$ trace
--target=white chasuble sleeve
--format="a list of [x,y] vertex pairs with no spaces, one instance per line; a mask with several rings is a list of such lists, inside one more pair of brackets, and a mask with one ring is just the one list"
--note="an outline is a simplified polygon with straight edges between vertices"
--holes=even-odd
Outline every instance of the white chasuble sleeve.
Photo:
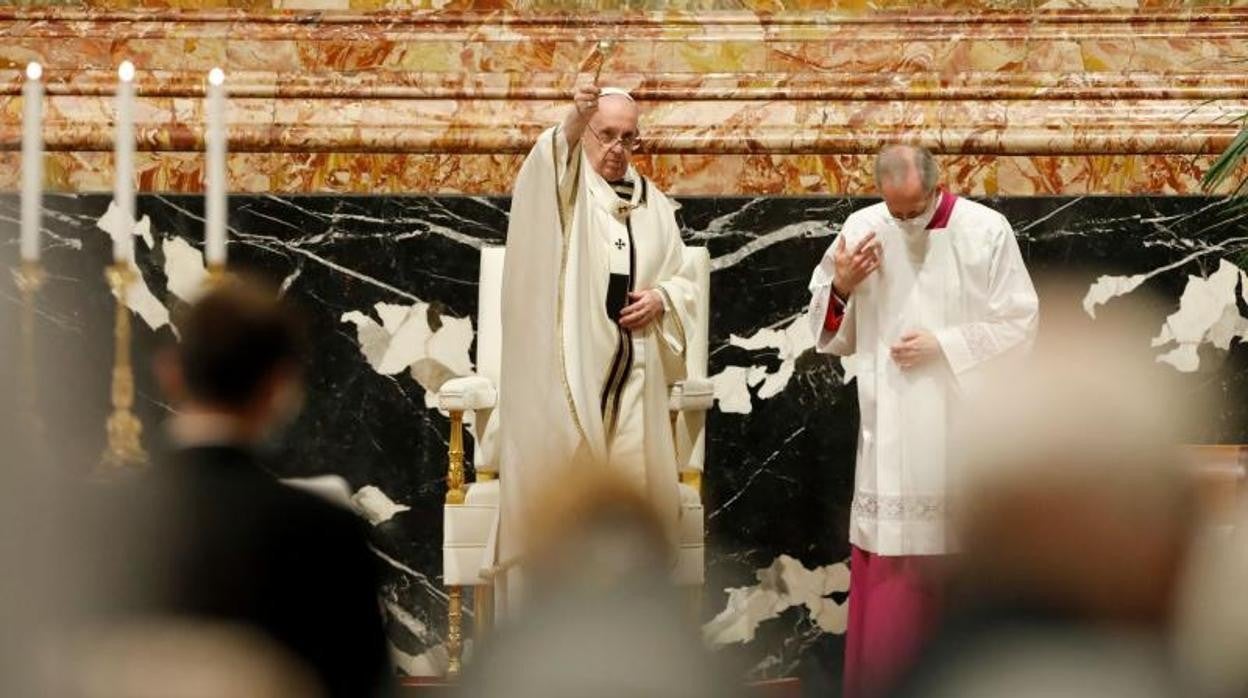
[[666,378],[669,383],[685,378],[687,371],[685,361],[687,346],[694,323],[701,313],[707,312],[697,282],[697,273],[694,260],[687,253],[675,221],[674,209],[662,194],[655,192],[653,204],[664,209],[661,219],[667,229],[664,236],[667,242],[658,282],[655,287],[663,298],[665,311],[658,327],[658,331]]
[[570,207],[560,191],[561,175],[567,164],[559,146],[564,141],[557,128],[544,131],[524,162],[513,188],[503,269],[501,308],[501,363],[499,375],[498,437],[503,519],[500,534],[500,555],[503,560],[514,559],[523,549],[523,523],[529,519],[529,509],[557,484],[560,468],[568,461],[581,441],[581,429],[571,402],[564,364],[561,311],[564,301],[563,284],[567,261],[566,232]]
[[1004,218],[999,218],[998,229],[993,237],[993,248],[985,297],[972,300],[978,306],[971,314],[976,320],[944,328],[935,333],[952,372],[958,376],[1014,349],[1028,347],[1034,339],[1038,324],[1038,299],[1022,257],[1013,231]]

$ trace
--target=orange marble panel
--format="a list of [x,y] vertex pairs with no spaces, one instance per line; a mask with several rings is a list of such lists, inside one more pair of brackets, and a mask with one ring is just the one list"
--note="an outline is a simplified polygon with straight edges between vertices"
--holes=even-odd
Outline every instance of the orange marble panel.
[[410,158],[401,183],[402,191],[419,191],[419,183],[432,181],[439,191],[453,191],[510,192],[512,182],[523,161],[523,154],[498,154],[479,157],[466,164],[453,156]]
[[[746,41],[681,42],[663,41],[654,44],[654,70],[661,72],[713,73],[722,72],[733,72],[742,73],[761,72],[769,69],[769,50],[765,43],[756,40]],[[608,62],[607,68],[615,69],[615,60]]]
[[1026,69],[1038,72],[1071,73],[1084,70],[1081,44],[1074,41],[1045,41],[1032,43],[1028,46],[1025,65]]
[[[1212,99],[1242,99],[1248,96],[1248,61],[1244,73],[1193,73],[1168,75],[1145,73],[1030,74],[982,72],[890,74],[886,73],[804,72],[795,75],[771,72],[698,75],[686,73],[604,73],[603,82],[632,88],[637,98],[648,101],[790,100],[1005,101],[1021,100]],[[523,73],[380,72],[284,73],[261,71],[230,71],[228,76],[231,94],[241,97],[484,99],[521,101],[567,99],[574,84],[588,76],[548,71]],[[44,68],[50,95],[108,95],[116,82],[112,68],[74,70],[56,65]],[[203,96],[205,70],[171,71],[145,69],[138,72],[136,85],[140,96]],[[23,77],[17,68],[0,68],[0,94],[20,94]]]
[[639,157],[636,162],[638,169],[655,180],[661,188],[668,190],[673,181],[681,181],[691,189],[709,191],[722,185],[725,180],[741,181],[745,174],[745,161],[743,156],[720,156],[695,154],[681,155],[656,154]]
[[0,116],[4,117],[0,121],[0,122],[12,124],[20,124],[23,112],[22,99],[19,97],[8,95],[10,96],[0,96]]
[[958,191],[975,192],[982,195],[994,196],[1001,192],[999,181],[999,162],[1005,158],[986,155],[955,155],[951,156],[941,156],[940,161],[943,184],[949,188]]
[[270,192],[277,191],[274,173],[275,165],[275,159],[272,154],[264,153],[230,153],[227,158],[227,182],[231,191],[246,192]]
[[131,60],[136,66],[149,67],[159,66],[163,70],[168,71],[179,70],[205,73],[215,67],[223,67],[228,65],[226,39],[183,39],[177,40],[155,39],[137,39],[118,42],[113,49],[113,55],[118,64],[123,59]]
[[976,41],[960,40],[952,43],[945,59],[937,68],[945,75],[955,75],[970,72],[1006,72],[1017,71],[1027,63],[1027,48],[1025,43],[1017,41]]
[[904,40],[896,42],[854,39],[850,41],[802,42],[777,42],[768,44],[769,59],[766,67],[770,72],[795,73],[807,70],[834,71],[850,73],[872,72],[909,73],[937,71],[946,65],[955,48],[947,41],[928,41]]
[[470,72],[493,73],[515,73],[530,74],[536,72],[545,73],[557,70],[568,70],[571,66],[556,62],[560,42],[548,40],[517,40],[509,42],[479,43],[471,44],[471,54],[464,57],[466,62],[465,69]]
[[408,42],[396,43],[383,64],[384,69],[407,72],[453,73],[466,70],[465,63],[472,64],[474,59],[470,49],[460,42],[444,41],[430,41],[426,42]]
[[239,8],[255,11],[270,9],[319,10],[330,8],[369,11],[456,9],[502,9],[538,11],[613,10],[626,7],[638,10],[729,10],[744,9],[761,13],[804,11],[833,11],[865,14],[874,10],[940,10],[969,13],[986,10],[1048,10],[1089,8],[1166,9],[1215,8],[1245,5],[1245,0],[631,0],[627,2],[620,0],[68,0],[37,0],[30,4],[107,9],[122,8]]
[[12,151],[6,152],[0,151],[0,191],[20,191],[21,183],[21,153]]
[[[393,55],[397,48],[394,42],[382,39],[376,39],[366,42],[354,42],[323,40],[297,41],[298,62],[310,73],[331,70],[337,72],[348,73],[380,69],[395,59]],[[275,65],[264,70],[281,71],[279,67]]]
[[1102,193],[1141,194],[1163,193],[1192,194],[1201,192],[1201,178],[1214,157],[1209,156],[1175,157],[1131,155],[1109,155],[1078,158],[1038,156],[1011,159],[1000,163],[1000,186],[1003,193],[1022,195],[1034,194],[1047,195],[1098,194]]
[[[47,154],[45,161],[45,184],[48,190],[63,192],[104,192],[111,191],[113,187],[114,164],[111,152],[56,152]],[[164,153],[153,154],[156,158],[163,157]]]
[[68,38],[61,39],[23,38],[4,37],[0,42],[0,68],[24,68],[27,63],[35,61],[45,64],[81,68],[115,69],[120,60],[114,58],[112,51],[112,42],[108,40]]
[[[616,43],[603,68],[603,74],[632,73],[649,73],[658,71],[657,41],[627,41]],[[594,43],[578,42],[565,49],[561,56],[571,50],[571,60],[566,62],[560,61],[557,65],[569,67],[580,66],[593,50]]]
[[226,46],[226,64],[223,69],[231,72],[238,71],[282,72],[293,73],[302,72],[303,64],[301,57],[300,43],[292,40],[279,40],[257,41],[231,39]]

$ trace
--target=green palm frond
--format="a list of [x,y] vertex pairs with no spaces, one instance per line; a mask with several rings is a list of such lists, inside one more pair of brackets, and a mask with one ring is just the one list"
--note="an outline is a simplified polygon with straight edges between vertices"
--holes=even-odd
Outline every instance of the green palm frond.
[[[1245,125],[1226,149],[1211,166],[1203,179],[1202,184],[1206,191],[1214,190],[1235,173],[1240,163],[1248,158],[1248,115],[1240,120],[1245,121]],[[1236,184],[1230,195],[1236,197],[1248,194],[1248,177]]]

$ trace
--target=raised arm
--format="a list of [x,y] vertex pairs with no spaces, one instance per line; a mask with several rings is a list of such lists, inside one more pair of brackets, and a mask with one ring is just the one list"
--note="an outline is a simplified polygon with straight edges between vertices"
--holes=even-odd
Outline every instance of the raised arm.
[[578,87],[574,96],[574,104],[566,116],[562,125],[562,130],[569,150],[574,149],[582,137],[590,119],[598,107],[598,99],[600,95],[600,88],[596,85],[591,84]]

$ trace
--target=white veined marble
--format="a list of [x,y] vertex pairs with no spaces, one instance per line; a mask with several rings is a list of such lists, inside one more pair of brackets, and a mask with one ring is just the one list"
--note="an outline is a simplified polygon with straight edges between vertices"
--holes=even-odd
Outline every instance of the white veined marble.
[[849,591],[849,569],[844,562],[808,570],[800,561],[782,554],[769,567],[757,570],[758,585],[727,589],[728,598],[725,608],[703,627],[703,636],[709,646],[751,643],[759,626],[764,622],[778,618],[782,612],[796,606],[804,606],[811,620],[821,633],[841,634],[846,630],[848,605],[838,603],[828,596],[833,593]]
[[[1166,318],[1158,335],[1152,339],[1152,346],[1157,348],[1175,346],[1157,357],[1157,361],[1167,364],[1182,372],[1194,372],[1200,369],[1199,346],[1206,343],[1223,350],[1228,350],[1232,339],[1238,337],[1248,339],[1248,319],[1240,315],[1237,305],[1236,288],[1243,282],[1241,296],[1248,302],[1248,275],[1226,259],[1222,259],[1216,272],[1207,277],[1190,275],[1176,311]],[[1083,309],[1095,319],[1097,307],[1134,291],[1146,281],[1161,274],[1179,268],[1208,254],[1210,250],[1204,250],[1144,274],[1126,276],[1101,276],[1090,288],[1083,301]]]
[[[169,311],[151,291],[140,271],[133,282],[128,288],[124,302],[131,311],[139,315],[150,328],[154,330],[169,324]],[[155,246],[149,217],[145,216],[138,221],[126,222],[114,203],[110,203],[108,210],[96,223],[97,227],[109,235],[114,241],[128,234],[143,239],[149,251]]]
[[1185,373],[1198,370],[1200,362],[1198,349],[1201,344],[1208,343],[1222,350],[1228,350],[1234,338],[1248,338],[1248,319],[1241,316],[1237,304],[1236,289],[1241,287],[1240,298],[1248,303],[1248,275],[1223,258],[1217,271],[1207,278],[1189,276],[1177,311],[1167,317],[1158,336],[1152,340],[1152,347],[1176,346],[1168,352],[1157,357],[1158,361],[1168,364]]
[[469,353],[474,337],[471,319],[439,316],[440,326],[435,330],[430,322],[430,305],[424,301],[409,305],[379,303],[374,306],[375,317],[359,311],[350,311],[341,315],[341,322],[355,325],[361,352],[371,367],[380,374],[393,376],[407,370],[426,391],[426,405],[436,404],[436,392],[447,379],[472,374],[474,364]]
[[729,341],[730,345],[753,351],[772,349],[780,360],[779,367],[771,371],[766,365],[755,365],[748,367],[731,366],[712,376],[717,404],[721,412],[747,414],[752,412],[753,406],[749,388],[758,388],[757,399],[766,400],[782,393],[789,384],[794,374],[798,357],[814,348],[815,343],[805,311],[794,315],[784,326],[764,328],[747,337],[732,335]]
[[163,239],[161,247],[165,258],[164,271],[167,281],[167,289],[170,293],[186,303],[193,303],[202,295],[206,287],[207,274],[202,252],[191,245],[183,238],[174,237]]

